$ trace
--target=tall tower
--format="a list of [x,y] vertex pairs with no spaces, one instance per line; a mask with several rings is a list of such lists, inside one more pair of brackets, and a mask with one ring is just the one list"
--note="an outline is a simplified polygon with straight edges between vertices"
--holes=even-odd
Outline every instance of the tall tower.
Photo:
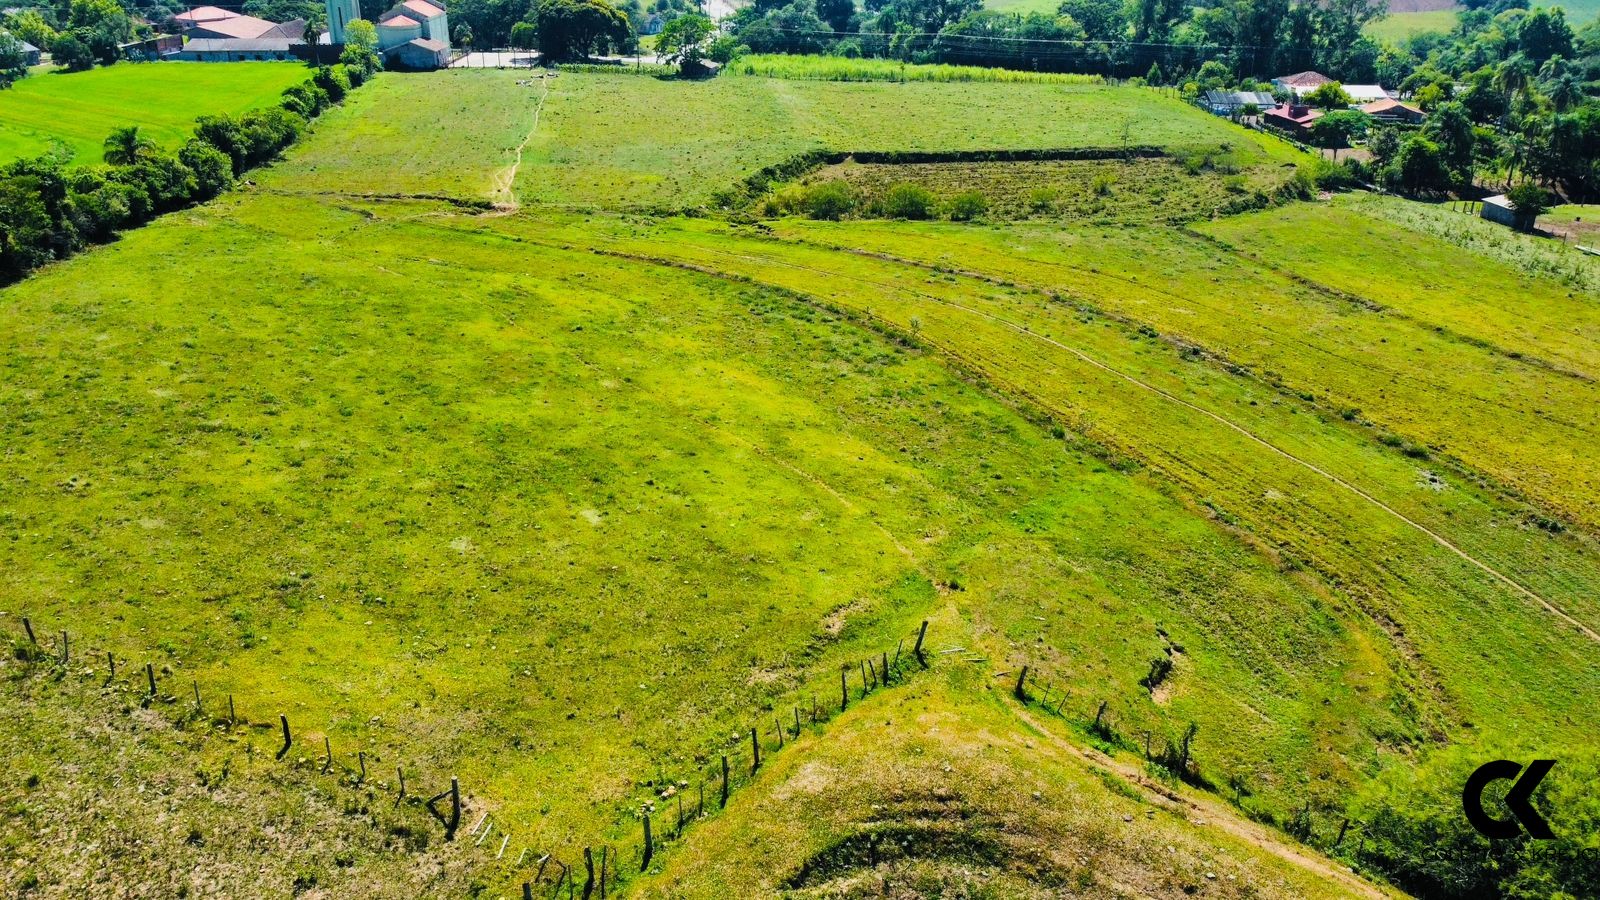
[[359,0],[325,0],[327,23],[331,44],[343,44],[346,40],[345,30],[348,23],[361,17]]

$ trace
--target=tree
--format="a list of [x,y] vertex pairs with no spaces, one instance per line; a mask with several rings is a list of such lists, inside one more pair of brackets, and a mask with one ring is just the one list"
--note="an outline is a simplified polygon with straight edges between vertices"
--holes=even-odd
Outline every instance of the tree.
[[1438,146],[1420,134],[1413,134],[1403,142],[1385,178],[1392,186],[1410,194],[1424,194],[1446,191],[1451,185],[1451,175],[1445,166]]
[[26,9],[13,15],[9,20],[7,27],[11,33],[25,42],[40,48],[47,48],[52,46],[57,36],[57,32],[51,25],[36,9]]
[[463,22],[456,25],[453,31],[452,39],[455,44],[466,49],[470,49],[473,43],[473,32],[469,24]]
[[537,28],[539,49],[546,57],[555,60],[569,60],[585,58],[593,54],[627,46],[632,39],[632,29],[625,14],[604,0],[542,0],[534,9],[533,15]]
[[1370,117],[1359,111],[1345,109],[1327,113],[1314,120],[1311,126],[1311,137],[1317,146],[1333,150],[1336,160],[1338,150],[1349,147],[1354,140],[1365,135],[1370,127]]
[[95,58],[88,45],[71,33],[61,35],[50,48],[54,62],[70,71],[85,71],[93,67]]
[[1303,98],[1306,104],[1315,107],[1328,110],[1348,109],[1353,103],[1353,99],[1344,90],[1340,82],[1328,82],[1317,87]]
[[669,63],[686,69],[698,64],[704,56],[706,45],[716,28],[709,17],[698,13],[678,16],[667,22],[658,36],[656,46],[656,55]]
[[369,20],[357,19],[346,24],[345,29],[346,45],[339,61],[348,68],[359,72],[362,78],[375,72],[382,66],[378,53],[379,42],[375,27]]
[[26,57],[22,41],[9,33],[0,30],[0,89],[8,87],[15,81],[27,75]]
[[531,22],[523,21],[512,26],[510,33],[510,46],[515,49],[530,50],[538,47],[538,26]]
[[1469,116],[1460,102],[1454,101],[1437,106],[1423,129],[1423,134],[1437,145],[1442,155],[1441,160],[1457,183],[1463,184],[1470,183],[1472,177],[1474,154],[1478,139]]
[[133,165],[155,148],[154,142],[140,134],[139,125],[116,128],[104,141],[104,160],[111,165]]
[[1377,127],[1370,130],[1367,145],[1367,149],[1377,167],[1381,168],[1393,161],[1400,147],[1399,131],[1392,127]]
[[1524,183],[1509,190],[1506,195],[1514,210],[1519,227],[1525,230],[1531,230],[1538,216],[1548,212],[1552,206],[1554,199],[1550,192],[1540,186],[1530,183]]

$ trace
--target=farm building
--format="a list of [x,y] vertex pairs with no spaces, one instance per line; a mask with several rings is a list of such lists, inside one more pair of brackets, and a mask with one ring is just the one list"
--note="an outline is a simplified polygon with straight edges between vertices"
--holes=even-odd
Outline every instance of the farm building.
[[1502,194],[1485,198],[1481,201],[1480,214],[1482,218],[1519,230],[1530,230],[1534,224],[1531,217],[1519,212],[1507,196]]
[[244,15],[215,7],[200,7],[174,17],[175,21],[185,26],[184,35],[190,39],[250,39],[263,37],[268,32],[278,27],[277,23],[251,16]]
[[1349,95],[1355,104],[1362,104],[1396,99],[1395,95],[1380,85],[1345,84],[1341,86],[1345,93]]
[[1277,106],[1277,101],[1271,93],[1250,91],[1206,91],[1203,97],[1204,106],[1215,115],[1232,116],[1239,114],[1246,106],[1254,105],[1259,113]]
[[[449,64],[450,44],[448,17],[442,0],[403,0],[378,17],[376,25],[380,51],[388,62],[399,68],[418,70],[444,67]],[[325,0],[329,26],[329,40],[335,44],[344,44],[346,24],[361,16],[358,0]]]
[[[24,56],[24,64],[28,66],[35,66],[40,64],[42,60],[42,53],[39,48],[19,38],[19,42],[21,43]],[[0,29],[0,35],[10,33]]]
[[290,46],[301,42],[281,37],[274,38],[226,39],[199,38],[190,40],[179,50],[168,54],[163,58],[176,61],[222,62],[263,61],[283,61],[296,58]]
[[1321,111],[1300,103],[1284,103],[1265,111],[1261,119],[1262,124],[1273,127],[1299,138],[1308,137],[1312,123],[1322,115]]
[[416,38],[392,48],[384,53],[390,65],[399,69],[422,71],[446,67],[449,65],[449,45],[442,41],[426,38]]
[[1382,99],[1363,104],[1359,110],[1380,122],[1387,124],[1421,125],[1426,119],[1426,114],[1421,110],[1394,99]]
[[1331,82],[1333,79],[1314,71],[1306,71],[1289,75],[1281,76],[1272,80],[1272,85],[1276,88],[1287,90],[1298,96],[1311,91],[1324,84]]

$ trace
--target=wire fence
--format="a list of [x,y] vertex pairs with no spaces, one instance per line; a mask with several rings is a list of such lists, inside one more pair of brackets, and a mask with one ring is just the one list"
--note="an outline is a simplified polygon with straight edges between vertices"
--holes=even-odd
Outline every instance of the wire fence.
[[233,694],[209,695],[194,677],[185,685],[165,666],[118,657],[112,651],[76,645],[66,629],[41,641],[31,618],[21,617],[22,633],[11,639],[11,657],[26,667],[24,676],[52,675],[63,681],[78,662],[85,680],[98,677],[93,667],[105,662],[105,676],[99,688],[147,709],[168,710],[177,726],[210,725],[203,733],[243,737],[246,754],[258,754],[252,733],[271,734],[273,763],[313,778],[333,776],[338,787],[394,790],[396,805],[406,802],[426,812],[451,842],[461,839],[500,866],[510,882],[521,881],[523,898],[597,895],[602,898],[633,875],[649,871],[664,849],[683,835],[689,826],[719,813],[737,790],[753,782],[771,757],[879,690],[904,683],[915,672],[930,668],[933,659],[926,647],[927,621],[894,645],[840,667],[837,694],[818,689],[791,698],[699,755],[693,768],[650,780],[652,798],[637,807],[637,841],[630,839],[620,851],[607,844],[584,847],[580,858],[565,859],[516,838],[520,830],[462,792],[458,777],[450,776],[448,789],[417,793],[419,767],[395,765],[392,785],[375,769],[383,759],[378,752],[336,753],[330,736],[323,734],[321,747],[305,748],[300,723],[279,712],[276,720],[256,721],[240,713],[241,705]]

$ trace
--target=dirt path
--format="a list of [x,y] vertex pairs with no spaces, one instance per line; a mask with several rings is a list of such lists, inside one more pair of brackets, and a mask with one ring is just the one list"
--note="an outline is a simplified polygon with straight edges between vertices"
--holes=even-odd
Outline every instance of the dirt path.
[[1013,701],[1007,703],[1018,717],[1033,728],[1055,747],[1086,762],[1111,771],[1140,788],[1155,805],[1182,813],[1192,822],[1219,830],[1278,858],[1323,880],[1340,885],[1363,897],[1384,898],[1398,895],[1361,878],[1339,863],[1286,840],[1271,830],[1242,816],[1225,802],[1202,794],[1180,793],[1150,779],[1140,768],[1076,744],[1057,734],[1031,712]]
[[491,195],[499,213],[508,214],[517,210],[520,206],[513,190],[514,182],[523,160],[524,150],[536,133],[543,106],[549,93],[547,76],[539,76],[541,94],[535,109],[531,126],[521,143],[516,148],[514,161],[508,166],[495,173]]

